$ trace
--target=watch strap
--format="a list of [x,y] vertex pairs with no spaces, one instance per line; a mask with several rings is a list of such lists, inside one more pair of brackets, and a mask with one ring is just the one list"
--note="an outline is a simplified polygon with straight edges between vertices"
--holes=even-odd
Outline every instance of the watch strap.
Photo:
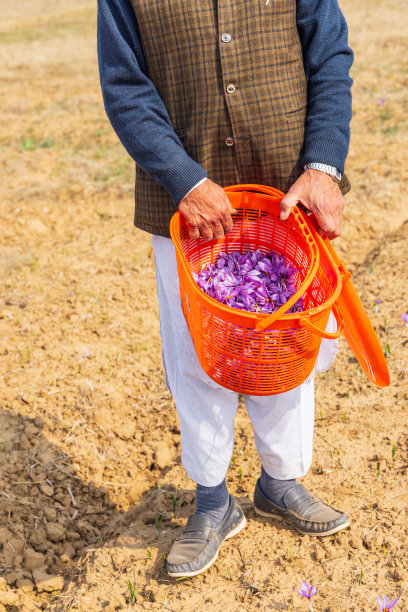
[[304,170],[311,169],[320,171],[325,173],[331,176],[331,177],[335,182],[340,183],[341,179],[342,179],[342,175],[337,168],[329,165],[317,162],[312,162],[304,165]]

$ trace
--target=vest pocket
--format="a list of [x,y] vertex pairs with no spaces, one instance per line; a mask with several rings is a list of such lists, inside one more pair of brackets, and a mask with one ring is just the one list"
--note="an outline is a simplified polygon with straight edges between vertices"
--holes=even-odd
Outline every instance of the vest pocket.
[[289,111],[285,111],[285,115],[286,119],[288,122],[293,121],[305,121],[306,115],[306,107],[300,107],[302,108],[287,110]]

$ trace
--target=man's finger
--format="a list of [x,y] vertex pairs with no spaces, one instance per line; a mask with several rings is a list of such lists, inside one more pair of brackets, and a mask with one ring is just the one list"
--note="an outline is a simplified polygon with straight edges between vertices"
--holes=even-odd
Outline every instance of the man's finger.
[[212,228],[207,225],[200,225],[199,228],[201,237],[206,241],[209,241],[213,239],[213,233]]
[[199,228],[196,226],[188,225],[188,230],[189,238],[195,240],[199,238],[200,234]]
[[341,232],[341,220],[337,221],[329,216],[325,216],[321,214],[315,215],[316,223],[319,229],[319,233],[324,237],[328,237],[330,239],[340,236]]
[[222,225],[224,233],[225,234],[226,234],[231,231],[231,230],[233,226],[232,218],[230,216],[229,219],[225,220],[222,221]]
[[289,216],[292,208],[298,204],[299,200],[298,196],[296,194],[289,191],[282,199],[280,203],[281,212],[280,215],[280,220],[286,220]]
[[213,238],[215,239],[219,239],[223,237],[224,235],[224,228],[220,221],[216,223],[212,224],[211,227],[213,234]]

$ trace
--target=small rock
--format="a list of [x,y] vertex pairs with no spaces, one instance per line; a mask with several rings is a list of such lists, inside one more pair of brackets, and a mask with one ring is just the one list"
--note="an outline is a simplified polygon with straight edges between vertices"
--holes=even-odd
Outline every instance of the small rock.
[[55,520],[57,517],[57,511],[54,509],[56,508],[45,508],[44,510],[44,514],[45,518],[49,521],[55,521]]
[[171,465],[173,461],[173,454],[169,446],[164,443],[160,445],[155,453],[154,458],[156,466],[160,469],[163,469]]
[[163,511],[159,513],[163,521],[168,521],[172,519],[172,515],[168,512],[167,511]]
[[0,577],[0,591],[8,589],[7,588],[7,584],[4,578],[2,577]]
[[60,523],[52,522],[51,522],[46,525],[46,532],[49,538],[54,542],[58,542],[64,539],[64,538],[66,534],[66,530]]
[[24,553],[24,567],[28,570],[33,570],[37,568],[45,568],[45,555],[39,552],[37,552],[31,548],[27,548]]
[[38,592],[51,592],[62,589],[64,585],[64,580],[62,576],[51,575],[40,569],[36,569],[32,571],[35,584],[37,588]]
[[60,557],[60,559],[61,563],[66,564],[70,562],[71,560],[69,556],[65,554],[62,554]]
[[27,578],[20,578],[16,581],[16,585],[23,593],[27,593],[32,591],[34,587],[34,583],[30,580]]
[[22,570],[19,571],[16,571],[10,572],[4,575],[4,578],[6,582],[9,586],[13,585],[16,581],[18,579],[24,576]]
[[0,604],[2,604],[6,606],[14,606],[18,601],[19,599],[18,594],[12,591],[0,591]]
[[40,486],[40,491],[45,495],[49,497],[53,495],[54,491],[54,488],[50,485],[47,483],[42,483]]

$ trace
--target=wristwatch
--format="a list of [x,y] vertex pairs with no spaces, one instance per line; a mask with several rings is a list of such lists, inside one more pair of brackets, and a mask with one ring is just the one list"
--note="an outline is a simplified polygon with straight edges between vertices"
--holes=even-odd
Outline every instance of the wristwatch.
[[321,163],[316,162],[312,162],[304,165],[304,170],[311,169],[316,170],[327,173],[338,185],[341,182],[342,175],[337,168],[332,166]]

